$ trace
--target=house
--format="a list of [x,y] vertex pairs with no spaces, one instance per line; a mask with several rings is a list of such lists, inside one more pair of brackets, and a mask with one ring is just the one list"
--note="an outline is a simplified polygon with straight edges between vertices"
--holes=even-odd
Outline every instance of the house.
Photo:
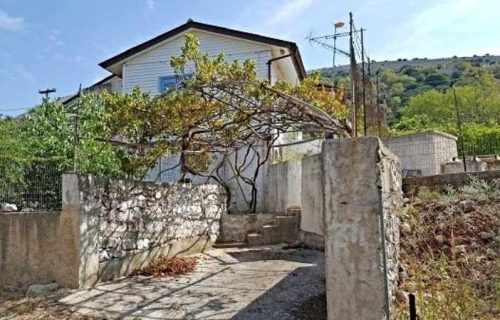
[[[261,79],[268,80],[273,83],[279,80],[295,84],[299,82],[305,77],[306,73],[300,53],[296,43],[292,42],[204,23],[197,22],[190,19],[185,24],[181,25],[145,42],[141,43],[98,64],[112,74],[85,90],[107,90],[118,92],[129,93],[135,88],[154,94],[160,94],[175,84],[175,76],[170,64],[171,57],[179,55],[184,44],[184,36],[186,32],[194,33],[199,39],[202,52],[215,56],[223,52],[227,61],[239,60],[243,61],[248,59],[256,61],[257,76]],[[71,96],[64,99],[63,103],[70,103],[75,97]]]

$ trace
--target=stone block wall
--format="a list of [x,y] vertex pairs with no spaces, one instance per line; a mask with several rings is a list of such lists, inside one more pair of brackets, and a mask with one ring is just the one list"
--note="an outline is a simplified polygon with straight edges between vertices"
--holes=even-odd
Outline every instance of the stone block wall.
[[476,179],[483,180],[487,182],[497,179],[500,179],[500,169],[495,171],[470,172],[464,173],[465,172],[458,173],[446,174],[424,177],[408,177],[403,180],[403,191],[410,196],[418,194],[420,188],[424,187],[431,190],[442,191],[448,186],[451,186],[457,188],[464,186],[472,179]]
[[[464,168],[463,161],[457,158],[456,160],[444,162],[442,165],[442,173],[444,174],[459,173],[464,172]],[[477,159],[466,159],[467,172],[479,172],[488,170],[488,166],[487,162]]]
[[233,214],[225,215],[222,217],[220,242],[247,242],[247,233],[256,232],[261,229],[265,225],[269,225],[275,222],[275,214],[266,214],[261,213],[257,214]]
[[399,229],[398,214],[402,205],[401,172],[398,158],[385,148],[377,138],[368,137],[356,139],[326,141],[323,148],[322,157],[324,172],[323,182],[324,186],[325,243],[326,265],[328,319],[335,319],[355,320],[360,319],[375,320],[390,319],[392,304],[398,273]]
[[384,144],[396,155],[399,157],[401,164],[403,170],[419,171],[424,176],[441,174],[441,164],[450,160],[458,155],[456,142],[457,138],[441,132],[430,131],[421,133],[392,138],[384,140]]
[[146,265],[158,255],[173,255],[187,251],[192,247],[206,249],[214,242],[219,234],[220,220],[226,210],[224,191],[218,185],[164,184],[98,178],[91,176],[80,176],[79,180],[80,202],[82,214],[89,217],[95,234],[99,264],[99,280],[104,280],[117,276],[124,275]]
[[203,185],[193,186],[189,184],[161,185],[150,183],[142,183],[120,180],[111,180],[95,178],[91,176],[85,176],[80,178],[81,203],[85,214],[96,218],[99,228],[98,236],[100,255],[100,261],[121,257],[141,251],[164,245],[173,240],[205,236],[214,241],[219,233],[219,223],[224,210],[223,195],[219,187],[215,185]]

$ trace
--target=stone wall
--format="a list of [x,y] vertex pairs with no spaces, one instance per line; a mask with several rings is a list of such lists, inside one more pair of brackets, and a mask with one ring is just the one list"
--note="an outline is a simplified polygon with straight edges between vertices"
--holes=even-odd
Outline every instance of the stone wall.
[[396,155],[399,157],[403,171],[419,171],[424,176],[441,174],[441,164],[450,160],[458,155],[456,142],[457,138],[448,134],[434,131],[420,133],[393,138],[384,140],[384,144]]
[[410,195],[418,193],[420,188],[425,187],[429,189],[438,191],[443,189],[447,186],[460,187],[465,185],[472,178],[488,181],[491,181],[495,179],[500,179],[500,169],[495,171],[474,172],[446,174],[424,177],[408,177],[403,180],[403,189],[405,193]]
[[[457,158],[456,160],[444,162],[442,165],[442,173],[445,174],[457,173],[464,172],[463,160]],[[488,170],[488,165],[486,162],[479,159],[466,159],[466,164],[467,172],[479,172]]]
[[219,240],[222,242],[238,242],[243,243],[247,241],[247,234],[249,233],[256,232],[261,229],[265,225],[269,225],[275,222],[275,214],[231,214],[222,216],[221,231],[221,236]]
[[401,178],[399,160],[385,148],[377,138],[368,137],[348,140],[333,140],[325,142],[322,154],[324,173],[324,193],[325,239],[328,319],[335,319],[355,320],[359,319],[376,320],[389,319],[398,272],[399,229],[398,218],[399,210],[402,205]]
[[204,185],[178,184],[172,185],[97,178],[90,176],[82,176],[79,181],[80,197],[83,214],[91,217],[97,228],[97,244],[99,259],[99,279],[102,280],[126,274],[146,265],[158,255],[172,255],[193,251],[192,248],[203,250],[211,246],[219,234],[220,220],[225,211],[225,197],[221,188],[215,185]]

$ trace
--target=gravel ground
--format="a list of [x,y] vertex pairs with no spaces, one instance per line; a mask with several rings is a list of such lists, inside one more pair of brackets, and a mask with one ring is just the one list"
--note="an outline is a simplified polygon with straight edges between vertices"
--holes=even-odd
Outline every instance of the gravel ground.
[[[2,308],[10,308],[8,304],[0,302],[0,319],[20,319],[24,320],[41,319],[160,319],[259,319],[321,320],[325,319],[324,286],[324,258],[321,252],[300,249],[284,250],[277,246],[246,249],[215,249],[205,254],[199,255],[200,261],[195,272],[184,276],[163,278],[131,277],[102,284],[91,290],[82,290],[67,292],[57,297],[34,300],[23,299],[17,301],[18,317],[11,317],[17,313],[11,307],[10,318],[3,317]],[[35,309],[39,316],[29,317]]]

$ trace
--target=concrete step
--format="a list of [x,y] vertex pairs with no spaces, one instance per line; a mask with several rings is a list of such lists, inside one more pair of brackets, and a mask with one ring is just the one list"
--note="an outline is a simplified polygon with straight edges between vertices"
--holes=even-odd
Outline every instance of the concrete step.
[[247,247],[247,244],[244,242],[238,242],[231,241],[227,242],[218,242],[214,243],[212,247],[215,248],[221,249],[228,248],[242,248]]
[[265,240],[262,234],[260,233],[250,233],[248,234],[247,235],[247,242],[248,246],[257,246],[266,245]]
[[275,219],[276,223],[279,227],[279,235],[281,242],[292,242],[298,240],[299,222],[299,216],[276,216]]
[[265,244],[276,244],[281,242],[280,232],[279,227],[278,225],[273,224],[271,225],[263,225],[262,228],[262,236],[263,234]]

